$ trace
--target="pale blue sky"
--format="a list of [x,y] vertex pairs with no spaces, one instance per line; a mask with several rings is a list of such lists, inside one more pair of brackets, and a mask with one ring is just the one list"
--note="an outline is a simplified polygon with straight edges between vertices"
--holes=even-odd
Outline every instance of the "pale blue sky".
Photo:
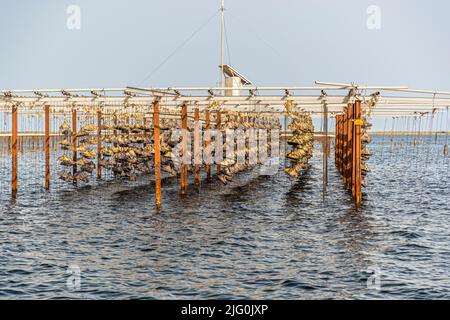
[[[2,12],[0,23],[0,88],[119,87],[129,85],[142,85],[158,87],[179,86],[213,86],[218,81],[219,47],[219,14],[146,82],[141,83],[152,71],[219,8],[219,0],[152,0],[37,0],[0,0]],[[405,85],[414,88],[450,90],[450,18],[450,2],[446,0],[421,1],[417,0],[321,0],[227,0],[227,26],[231,63],[258,85],[310,85],[316,80],[378,85]],[[66,28],[66,9],[71,3],[81,7],[81,31],[71,31]],[[367,15],[366,10],[369,5],[379,5],[382,11],[381,31],[369,30],[366,26]]]

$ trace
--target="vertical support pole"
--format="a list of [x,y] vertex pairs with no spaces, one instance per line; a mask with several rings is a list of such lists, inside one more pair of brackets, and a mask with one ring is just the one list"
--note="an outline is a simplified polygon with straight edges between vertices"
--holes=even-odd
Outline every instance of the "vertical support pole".
[[45,108],[45,189],[48,190],[50,189],[50,107],[49,105],[45,105],[44,110]]
[[200,165],[201,161],[200,154],[200,117],[199,110],[197,107],[195,110],[194,121],[195,121],[194,136],[194,156],[195,174],[194,185],[197,191],[200,185]]
[[217,112],[217,121],[216,126],[217,130],[216,143],[216,160],[218,161],[217,166],[217,175],[220,175],[221,171],[221,157],[223,149],[223,146],[221,136],[221,113],[219,109]]
[[347,188],[347,166],[348,160],[347,156],[348,146],[348,107],[344,107],[344,113],[342,116],[342,122],[343,120],[342,127],[343,132],[342,141],[342,175],[344,178],[344,184]]
[[354,136],[353,138],[354,132],[354,104],[351,104],[349,108],[349,157],[348,155],[349,161],[348,175],[349,185],[349,189],[352,193],[353,191],[353,160],[354,162],[353,155],[353,146]]
[[161,182],[161,162],[160,139],[160,134],[159,111],[159,101],[155,100],[153,104],[153,117],[154,137],[155,167],[155,198],[156,206],[157,210],[160,210],[162,206]]
[[340,155],[341,148],[340,150],[341,142],[341,115],[337,115],[336,120],[337,124],[336,135],[336,140],[335,144],[336,152],[336,160],[337,158],[336,164],[339,172],[341,172],[341,159]]
[[187,158],[187,142],[188,144],[187,137],[187,105],[183,103],[181,113],[182,113],[181,117],[182,121],[182,154],[181,175],[181,194],[185,196],[187,189],[187,166],[186,162]]
[[102,140],[101,142],[102,134],[102,115],[101,111],[98,111],[97,114],[97,178],[101,180],[102,174],[101,162],[101,158]]
[[355,199],[356,193],[356,189],[355,191],[356,183],[356,127],[355,123],[356,117],[356,101],[353,105],[352,122],[352,158],[351,156],[352,162],[352,172],[351,170],[352,176],[352,180],[351,178],[352,183],[352,187],[351,189],[352,195]]
[[325,103],[324,101],[323,106],[324,117],[323,115],[324,127],[323,153],[323,188],[324,196],[327,189],[328,181],[328,146],[329,142],[328,137],[328,107],[326,101]]
[[207,178],[211,178],[211,171],[210,160],[211,153],[210,146],[211,142],[210,129],[211,124],[210,123],[210,112],[207,108],[207,110],[205,110],[205,153],[207,157],[206,162],[206,172]]
[[347,108],[346,121],[347,132],[346,137],[346,142],[345,157],[346,161],[345,166],[345,172],[346,186],[347,188],[351,188],[351,182],[352,154],[351,150],[352,146],[352,109],[353,109],[351,104],[349,104]]
[[339,163],[338,154],[339,136],[338,131],[339,133],[339,117],[338,114],[335,118],[335,148],[334,152],[335,152],[334,158],[335,156],[335,164],[337,168],[338,166],[338,161]]
[[12,154],[12,186],[11,184],[12,190],[12,197],[14,200],[17,196],[18,188],[18,109],[15,104],[12,108],[12,135],[11,139],[12,149],[11,148]]
[[357,101],[355,104],[355,119],[356,119],[354,128],[355,132],[354,137],[355,137],[354,142],[354,163],[355,173],[354,171],[355,179],[354,193],[356,204],[359,208],[362,202],[361,181],[361,127],[362,123],[361,119],[362,117],[361,106],[361,102]]
[[77,158],[77,114],[77,110],[74,108],[72,111],[72,145],[74,149],[73,152],[73,163],[74,161],[73,170],[73,174],[74,176],[77,172],[77,164],[76,166]]
[[343,121],[344,117],[343,115],[339,115],[339,147],[338,151],[339,165],[339,171],[342,175],[343,169],[342,171],[343,161],[343,151],[342,149],[344,132],[343,134],[343,126],[344,122]]

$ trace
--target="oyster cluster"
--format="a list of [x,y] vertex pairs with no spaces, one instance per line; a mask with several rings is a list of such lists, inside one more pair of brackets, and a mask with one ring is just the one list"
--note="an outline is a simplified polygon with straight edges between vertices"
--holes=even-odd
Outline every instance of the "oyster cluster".
[[[65,152],[58,160],[64,168],[64,170],[60,172],[59,177],[61,180],[72,183],[84,182],[85,183],[89,182],[89,175],[93,172],[96,167],[93,161],[96,156],[96,151],[91,147],[97,143],[96,139],[92,136],[97,129],[94,125],[87,125],[83,127],[74,135],[69,123],[65,122],[60,126],[60,131],[64,138],[60,142],[61,149],[65,151]],[[72,143],[75,139],[77,143]],[[74,153],[77,157],[73,157]],[[70,153],[72,157],[67,154]]]
[[[267,151],[271,150],[272,144],[268,137],[266,144],[260,147],[259,143],[250,143],[248,138],[243,149],[238,148],[233,156],[234,160],[229,161],[227,158],[221,162],[221,166],[223,169],[217,178],[224,184],[227,184],[232,181],[234,176],[239,173],[245,171],[250,170],[254,168],[264,160],[258,157],[258,155],[261,147],[266,149]],[[244,113],[234,112],[226,112],[224,115],[224,123],[221,127],[223,135],[226,137],[226,130],[231,129],[248,137],[248,131],[253,129],[256,130],[265,130],[278,129],[282,128],[278,119],[257,115],[249,115]],[[236,146],[238,145],[238,139],[242,138],[234,134],[234,141],[227,141],[223,146],[224,150],[226,148],[226,144],[230,143]],[[244,163],[239,163],[236,159],[245,159]],[[251,154],[255,157],[254,161],[249,161]]]
[[[154,129],[150,119],[147,124],[143,115],[125,114],[113,116],[114,121],[107,121],[103,119],[101,127],[101,150],[96,149],[98,141],[97,133],[98,127],[91,125],[85,126],[74,136],[70,125],[66,122],[60,127],[60,131],[65,137],[60,143],[60,148],[67,152],[59,158],[59,162],[66,169],[60,173],[60,179],[69,182],[89,182],[89,176],[96,168],[94,162],[100,153],[99,165],[105,170],[110,172],[117,178],[127,180],[135,180],[138,176],[154,172]],[[248,132],[255,128],[255,134],[258,129],[268,130],[281,128],[279,120],[274,118],[235,112],[223,111],[221,115],[221,122],[220,129],[224,138],[221,143],[223,152],[229,143],[238,144],[238,136],[234,135],[234,141],[230,141],[230,137],[225,138],[229,129],[234,130],[242,129],[247,138],[244,147],[235,151],[234,158],[245,159],[244,163],[238,163],[229,157],[220,163],[222,170],[218,176],[219,180],[225,184],[232,180],[234,175],[257,166],[259,161],[249,161],[251,155],[258,155],[260,146],[249,138]],[[161,170],[169,176],[177,176],[181,173],[182,143],[181,119],[163,118],[160,122],[160,136]],[[192,140],[195,124],[189,117],[187,128],[191,136],[187,140]],[[217,141],[211,141],[210,147],[211,157],[215,158],[217,150]],[[192,148],[188,148],[185,158],[193,160]],[[267,142],[263,147],[271,150],[270,134],[267,134]],[[217,117],[214,113],[210,115],[212,123],[217,122]],[[205,122],[201,120],[200,124],[202,131],[206,129]],[[204,151],[207,143],[203,138],[201,147]],[[188,165],[188,171],[194,171],[195,165]]]
[[367,180],[366,178],[370,170],[367,164],[367,160],[368,161],[372,155],[372,153],[368,146],[372,142],[372,138],[369,134],[369,130],[373,127],[369,120],[370,112],[363,111],[362,119],[363,123],[361,127],[361,171],[362,179],[361,184],[363,187],[367,187]]
[[293,132],[293,136],[287,143],[292,147],[292,151],[286,155],[291,162],[291,166],[285,169],[285,172],[292,177],[298,177],[307,166],[313,154],[314,138],[314,129],[312,119],[310,115],[306,113],[298,112],[293,111],[290,103],[286,104],[286,109],[288,114],[292,120],[292,123],[287,127]]
[[153,140],[153,131],[152,127],[141,124],[130,124],[128,118],[116,122],[113,126],[105,125],[102,126],[102,147],[100,151],[101,156],[100,165],[104,168],[113,172],[115,177],[124,179],[135,180],[138,174],[142,174],[149,173],[153,166],[154,157]]

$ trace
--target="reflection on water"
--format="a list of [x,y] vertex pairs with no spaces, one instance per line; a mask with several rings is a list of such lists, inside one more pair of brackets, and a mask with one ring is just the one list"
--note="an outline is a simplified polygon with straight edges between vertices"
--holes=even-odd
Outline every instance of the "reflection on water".
[[[448,268],[450,232],[448,226],[450,210],[448,189],[450,160],[442,156],[443,138],[426,145],[399,144],[402,138],[409,142],[408,137],[396,137],[394,141],[377,136],[371,147],[374,155],[369,164],[372,169],[363,207],[357,211],[342,184],[342,179],[331,164],[328,189],[324,202],[322,195],[322,170],[320,153],[311,162],[311,168],[300,178],[292,180],[281,171],[273,176],[260,176],[252,172],[243,174],[227,187],[216,181],[204,181],[199,193],[190,184],[188,197],[179,197],[179,180],[165,180],[163,194],[164,206],[161,215],[155,214],[151,178],[147,177],[132,183],[103,182],[95,186],[46,193],[41,190],[40,181],[29,174],[21,177],[22,190],[16,203],[9,201],[6,170],[1,170],[0,259],[0,298],[92,298],[96,299],[139,298],[221,298],[225,299],[252,298],[286,299],[449,298],[450,281]],[[381,272],[381,291],[367,289],[370,268],[379,268]],[[67,268],[76,264],[81,270],[79,290],[72,290],[67,282],[72,275]]]

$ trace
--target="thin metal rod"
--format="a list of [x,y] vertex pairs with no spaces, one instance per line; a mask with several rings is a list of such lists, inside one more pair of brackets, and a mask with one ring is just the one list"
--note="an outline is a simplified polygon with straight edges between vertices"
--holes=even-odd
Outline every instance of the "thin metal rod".
[[[221,55],[220,60],[221,58],[221,78],[220,76],[221,82],[221,88],[225,87],[224,63],[224,59],[225,41],[225,1],[221,0],[221,51]],[[225,91],[223,91],[223,95],[225,95]]]
[[325,135],[323,139],[324,139],[323,144],[323,193],[324,197],[327,190],[328,180],[328,109],[327,104],[325,101],[323,104],[324,113],[323,118],[323,127]]
[[45,108],[45,160],[45,189],[48,190],[50,189],[50,107],[49,105],[45,105],[44,110]]
[[14,200],[17,196],[18,190],[18,110],[16,105],[13,105],[12,110],[12,150],[11,148],[12,154],[12,186],[11,184],[12,190],[12,197]]

